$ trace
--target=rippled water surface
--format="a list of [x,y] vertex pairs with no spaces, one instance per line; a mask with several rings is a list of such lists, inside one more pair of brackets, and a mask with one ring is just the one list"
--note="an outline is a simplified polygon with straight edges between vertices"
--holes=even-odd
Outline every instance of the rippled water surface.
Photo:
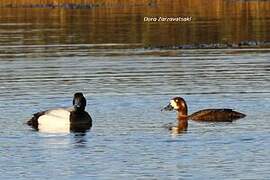
[[[0,179],[147,179],[270,179],[270,121],[270,49],[237,49],[183,50],[143,49],[141,43],[164,43],[164,39],[149,34],[145,37],[142,32],[146,32],[143,24],[133,24],[133,28],[142,31],[133,31],[125,26],[121,26],[124,21],[104,22],[95,21],[97,30],[85,21],[78,22],[79,17],[89,13],[88,11],[74,11],[75,15],[60,10],[55,14],[46,14],[47,10],[36,11],[28,14],[28,10],[22,9],[14,10],[0,9],[2,13],[0,20],[0,142]],[[47,134],[34,131],[23,123],[35,112],[55,107],[71,105],[73,94],[76,90],[83,92],[88,99],[87,110],[93,118],[93,128],[85,134]],[[160,112],[161,108],[168,104],[169,100],[175,96],[181,96],[186,99],[190,113],[205,108],[233,108],[246,114],[246,118],[230,123],[201,123],[189,121],[188,133],[173,135],[162,126],[176,121],[175,112]],[[240,33],[239,38],[256,36],[260,40],[266,40],[269,36],[267,32],[269,19],[265,19],[264,23],[256,17],[253,25],[257,26],[246,36]],[[176,34],[169,36],[161,36],[174,45]],[[92,16],[86,18],[98,20],[99,10],[91,12]],[[198,41],[203,36],[195,36],[195,40],[188,38],[180,42]],[[161,31],[171,32],[174,26],[164,26]],[[208,27],[210,31],[220,33],[219,28]],[[121,29],[119,37],[114,34]],[[195,28],[196,32],[201,30],[200,26]],[[107,27],[103,24],[116,25]],[[154,25],[149,31],[156,29]],[[63,17],[56,14],[62,13]]]
[[[167,179],[190,178],[240,178],[255,179],[269,176],[269,143],[270,73],[269,58],[270,52],[266,50],[185,50],[173,51],[161,50],[143,51],[139,49],[118,49],[116,55],[113,49],[99,50],[95,57],[91,55],[93,51],[87,45],[75,46],[70,45],[66,47],[16,47],[13,52],[19,52],[25,49],[30,52],[18,57],[13,54],[8,55],[0,60],[0,75],[1,89],[0,93],[1,125],[0,137],[1,143],[0,150],[1,178],[43,178],[47,177],[62,178],[69,178],[106,177],[110,179],[133,178],[148,178]],[[70,106],[72,96],[75,91],[82,91],[87,96],[88,102],[87,111],[91,113],[94,123],[92,130],[84,135],[76,134],[44,134],[33,131],[23,124],[34,112],[58,106]],[[188,132],[184,134],[173,136],[161,126],[167,123],[175,122],[175,113],[163,113],[159,110],[167,104],[170,98],[177,95],[183,96],[187,101],[190,112],[209,107],[223,107],[234,108],[247,114],[247,118],[231,123],[213,124],[190,122]],[[44,48],[49,52],[39,53],[40,48]],[[57,51],[56,55],[50,52]]]

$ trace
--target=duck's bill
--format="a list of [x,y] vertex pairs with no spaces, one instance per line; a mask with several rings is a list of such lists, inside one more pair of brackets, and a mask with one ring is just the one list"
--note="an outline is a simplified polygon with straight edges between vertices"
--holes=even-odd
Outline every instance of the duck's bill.
[[174,109],[172,105],[170,104],[167,105],[167,106],[161,109],[161,111],[172,111]]
[[79,99],[77,97],[74,101],[74,107],[76,108],[80,108],[81,107],[81,103]]

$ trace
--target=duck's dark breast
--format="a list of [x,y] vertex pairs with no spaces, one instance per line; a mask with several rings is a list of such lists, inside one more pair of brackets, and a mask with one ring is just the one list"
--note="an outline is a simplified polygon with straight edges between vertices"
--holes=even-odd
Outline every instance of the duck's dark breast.
[[90,115],[86,112],[85,111],[83,112],[78,113],[74,112],[71,112],[70,117],[70,131],[75,132],[85,132],[91,128],[92,126],[92,119]]
[[242,118],[244,118],[246,115],[236,111],[234,111],[231,109],[205,109],[200,111],[199,111],[192,114],[188,117],[189,119],[197,121],[201,121],[218,122],[229,122]]

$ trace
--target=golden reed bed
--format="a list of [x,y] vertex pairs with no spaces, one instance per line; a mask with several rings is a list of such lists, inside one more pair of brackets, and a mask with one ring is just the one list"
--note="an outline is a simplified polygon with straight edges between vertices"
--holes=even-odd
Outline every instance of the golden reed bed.
[[80,8],[89,7],[89,8],[93,7],[119,5],[146,5],[150,5],[156,2],[154,1],[156,0],[144,0],[140,1],[132,0],[1,0],[0,2],[0,6],[3,7],[75,7]]
[[260,9],[270,8],[269,1],[255,0],[214,0],[169,0],[171,1],[165,0],[0,0],[0,7],[49,7],[64,7],[87,8],[100,7],[123,6],[158,6],[161,8],[165,7],[166,8],[170,7],[172,9],[180,9],[179,7],[189,8],[193,8],[197,11],[204,10],[199,7],[205,7],[206,3],[209,7],[209,11],[224,11],[224,8],[228,7],[233,8],[230,10],[234,11],[236,10],[240,11],[248,9],[253,9],[260,11]]

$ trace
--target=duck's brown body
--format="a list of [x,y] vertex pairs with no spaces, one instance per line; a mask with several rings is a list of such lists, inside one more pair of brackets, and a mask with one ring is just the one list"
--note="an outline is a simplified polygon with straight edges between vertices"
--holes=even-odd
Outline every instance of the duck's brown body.
[[236,111],[234,111],[231,109],[205,109],[196,112],[188,116],[188,120],[189,119],[196,121],[200,121],[215,122],[231,122],[238,119],[243,118],[247,115],[244,114]]

